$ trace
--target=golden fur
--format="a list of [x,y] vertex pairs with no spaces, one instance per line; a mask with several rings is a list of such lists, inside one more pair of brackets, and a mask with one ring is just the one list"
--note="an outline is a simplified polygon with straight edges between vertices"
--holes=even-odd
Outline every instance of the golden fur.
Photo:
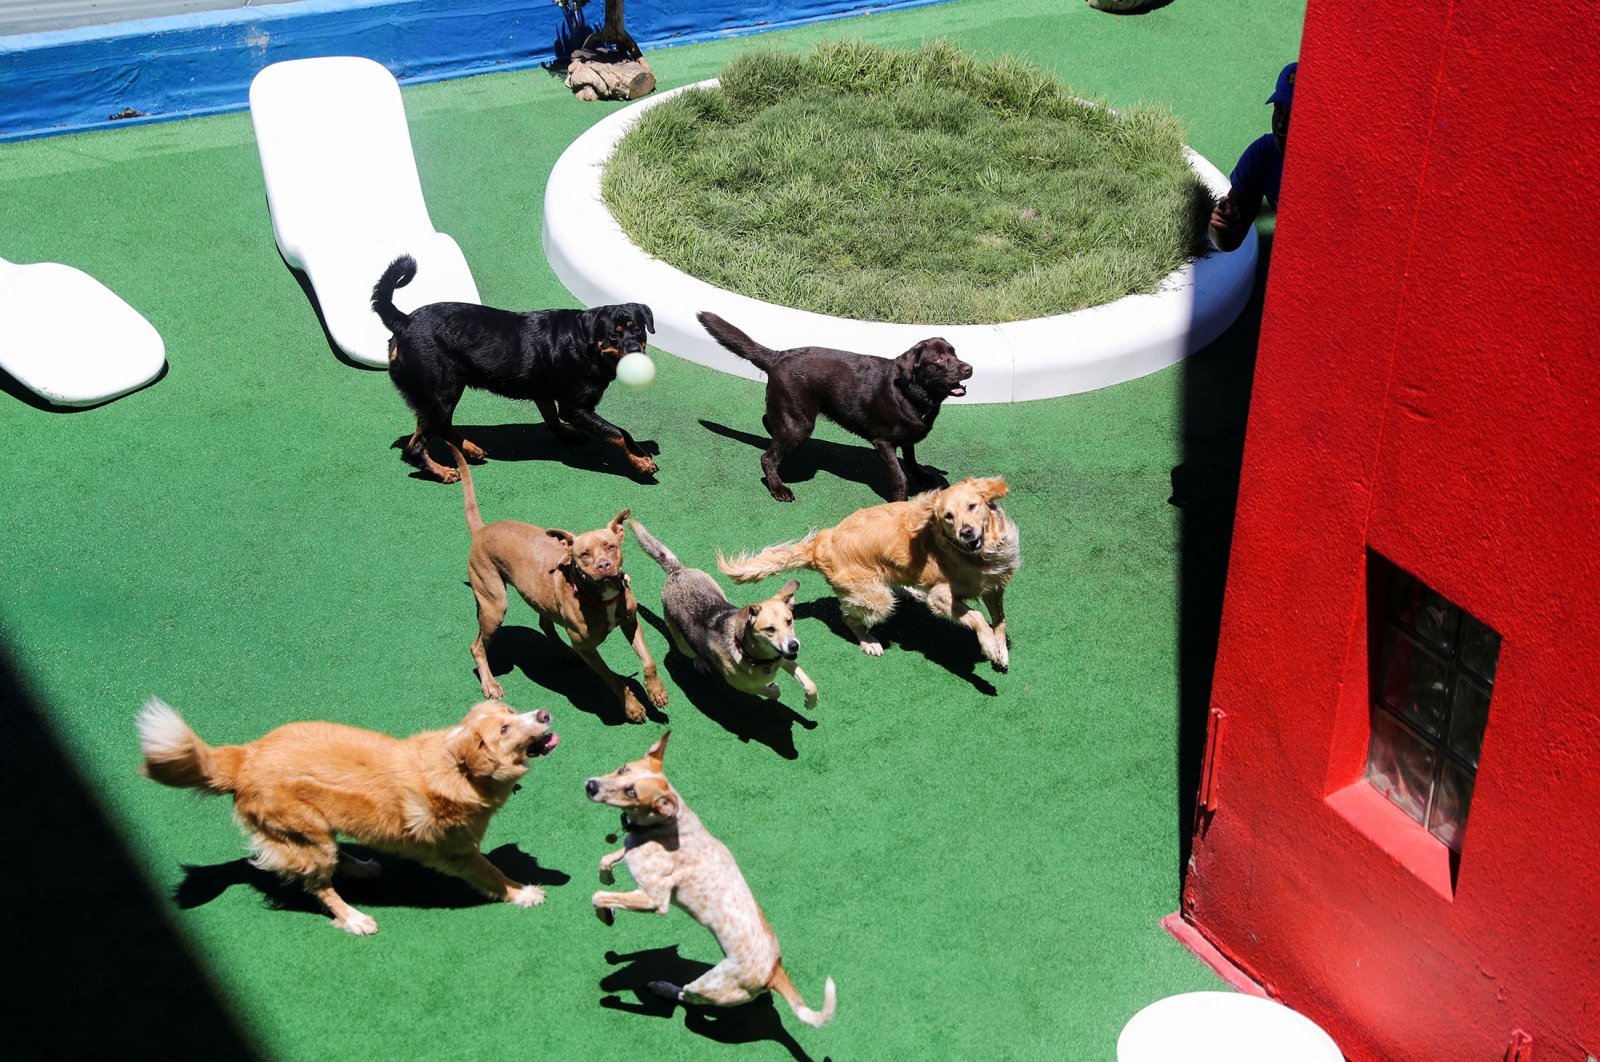
[[479,847],[491,816],[505,803],[528,768],[527,757],[545,755],[558,744],[547,710],[520,714],[498,702],[479,703],[455,728],[421,733],[405,739],[330,722],[290,722],[247,744],[212,747],[199,738],[172,707],[152,697],[136,720],[144,758],[142,774],[164,785],[234,796],[234,816],[249,836],[254,865],[300,882],[328,908],[336,926],[358,936],[377,932],[376,921],[346,904],[331,885],[336,868],[363,877],[377,873],[378,865],[338,851],[336,835],[407,857],[464,880],[488,896],[526,907],[544,902],[543,890],[511,880],[483,856]]
[[[1009,491],[1001,478],[969,478],[944,489],[920,494],[904,502],[892,502],[858,510],[834,527],[816,532],[799,541],[775,545],[754,555],[718,560],[721,571],[744,583],[799,568],[811,568],[823,575],[840,599],[845,621],[865,652],[881,656],[883,646],[869,631],[893,613],[897,588],[922,599],[934,613],[973,629],[986,658],[1000,671],[1009,667],[1003,600],[1005,588],[1021,563],[1019,533],[998,503]],[[965,602],[981,599],[990,612],[993,623]]]

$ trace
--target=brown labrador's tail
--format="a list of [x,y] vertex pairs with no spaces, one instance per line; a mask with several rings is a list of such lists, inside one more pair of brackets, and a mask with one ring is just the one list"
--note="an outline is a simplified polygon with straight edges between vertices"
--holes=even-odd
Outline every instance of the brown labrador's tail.
[[457,470],[460,474],[463,488],[466,521],[470,531],[475,532],[485,525],[476,499],[474,486],[467,459],[463,453],[454,443],[447,440],[447,444],[454,456]]
[[701,324],[718,343],[736,355],[752,363],[762,370],[767,372],[780,358],[780,353],[757,342],[741,330],[709,311],[702,311],[696,315]]
[[741,554],[731,559],[723,557],[719,550],[718,563],[719,569],[741,583],[757,581],[780,573],[801,568],[814,568],[816,532],[800,540],[771,546],[753,555]]
[[814,1011],[807,1007],[780,962],[776,967],[768,986],[783,997],[800,1020],[814,1027],[820,1027],[826,1024],[834,1017],[836,1009],[836,991],[835,984],[831,976],[826,979],[824,1004],[821,1011]]
[[416,276],[417,262],[411,255],[400,255],[388,266],[373,289],[371,304],[386,329],[395,334],[409,319],[409,315],[399,311],[392,301],[395,289],[406,285]]
[[628,522],[641,548],[658,563],[669,576],[685,568],[680,560],[665,546],[651,535],[644,526],[631,518]]
[[151,696],[138,715],[136,724],[144,759],[140,773],[161,784],[178,788],[198,789],[215,794],[234,792],[236,775],[246,753],[241,746],[211,747],[198,737],[175,710],[158,698]]

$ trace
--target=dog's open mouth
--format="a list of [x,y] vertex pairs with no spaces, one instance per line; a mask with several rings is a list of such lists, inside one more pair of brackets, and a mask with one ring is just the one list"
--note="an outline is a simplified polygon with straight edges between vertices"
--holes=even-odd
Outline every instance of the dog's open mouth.
[[967,393],[966,387],[962,384],[958,383],[950,388],[949,395],[952,397],[964,397]]
[[526,751],[527,758],[537,758],[548,754],[559,744],[559,736],[555,731],[550,731],[545,734],[531,741]]

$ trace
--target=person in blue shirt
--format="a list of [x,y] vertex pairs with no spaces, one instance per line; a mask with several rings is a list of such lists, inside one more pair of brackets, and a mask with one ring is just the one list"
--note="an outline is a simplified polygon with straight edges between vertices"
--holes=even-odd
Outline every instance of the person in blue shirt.
[[1220,250],[1231,251],[1241,244],[1260,211],[1263,199],[1277,210],[1284,155],[1297,72],[1298,62],[1290,62],[1279,74],[1274,92],[1266,102],[1273,106],[1271,133],[1262,136],[1248,146],[1230,176],[1230,190],[1215,206],[1210,221],[1212,239]]

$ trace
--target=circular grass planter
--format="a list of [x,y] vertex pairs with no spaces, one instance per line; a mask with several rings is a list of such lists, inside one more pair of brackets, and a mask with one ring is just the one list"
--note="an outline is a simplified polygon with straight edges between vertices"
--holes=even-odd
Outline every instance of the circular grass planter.
[[[1235,319],[1251,291],[1257,249],[1253,232],[1237,252],[1194,258],[1163,278],[1151,294],[1128,295],[1089,309],[997,324],[901,323],[853,320],[764,302],[696,279],[636,247],[607,209],[600,190],[604,167],[621,137],[644,112],[691,88],[716,86],[715,80],[649,98],[609,115],[577,139],[558,160],[547,185],[543,220],[545,252],[558,277],[585,305],[638,301],[653,307],[659,347],[693,361],[748,378],[761,379],[760,371],[716,345],[694,318],[699,310],[715,311],[769,346],[825,345],[891,358],[929,335],[943,335],[975,369],[964,402],[1003,402],[1072,394],[1136,378],[1176,362],[1211,341]],[[1199,156],[1184,148],[1187,164],[1215,195],[1227,190],[1226,177]]]

